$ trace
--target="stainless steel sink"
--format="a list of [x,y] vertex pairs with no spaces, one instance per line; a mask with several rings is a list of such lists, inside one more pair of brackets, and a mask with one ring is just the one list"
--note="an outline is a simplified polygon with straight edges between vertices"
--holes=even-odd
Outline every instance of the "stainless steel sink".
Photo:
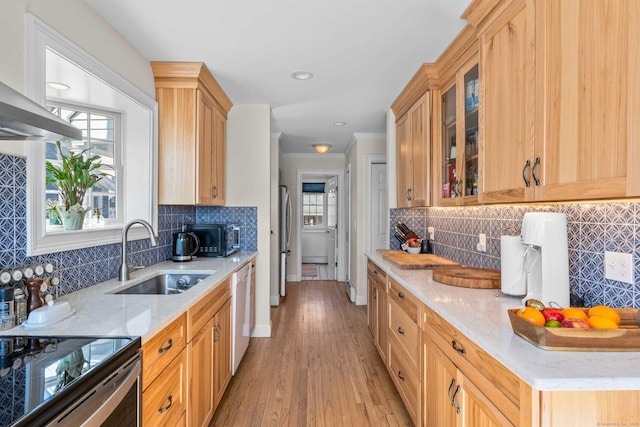
[[174,273],[163,273],[150,278],[132,286],[114,293],[119,294],[145,294],[168,295],[179,294],[185,292],[206,278],[210,276],[210,274]]

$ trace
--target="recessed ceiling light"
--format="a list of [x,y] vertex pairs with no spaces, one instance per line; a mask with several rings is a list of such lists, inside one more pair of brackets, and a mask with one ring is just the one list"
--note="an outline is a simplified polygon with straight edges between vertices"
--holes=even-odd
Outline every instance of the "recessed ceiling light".
[[336,121],[332,123],[334,124],[332,125],[337,126],[345,126],[347,123],[343,121]]
[[314,75],[310,71],[299,70],[294,72],[291,75],[292,78],[299,80],[307,80],[313,78]]
[[53,89],[58,90],[69,90],[70,88],[71,87],[67,85],[62,83],[56,82],[47,82],[47,86]]

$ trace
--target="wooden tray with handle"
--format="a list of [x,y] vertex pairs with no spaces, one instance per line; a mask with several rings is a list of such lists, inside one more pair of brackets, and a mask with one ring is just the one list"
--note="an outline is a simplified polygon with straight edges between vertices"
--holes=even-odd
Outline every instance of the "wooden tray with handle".
[[[558,328],[538,326],[517,315],[518,308],[507,310],[514,333],[538,347],[547,350],[582,351],[640,351],[640,342],[639,309],[621,308],[615,309],[621,317],[620,329],[602,329]],[[586,312],[589,308],[580,308]]]
[[459,265],[458,263],[442,257],[432,254],[412,254],[399,250],[394,250],[378,249],[377,252],[381,254],[383,258],[395,266],[401,269],[430,269],[436,267],[447,265]]
[[469,288],[492,289],[499,289],[501,281],[501,274],[499,270],[474,267],[458,265],[459,266],[451,266],[441,267],[433,271],[433,280],[450,285]]

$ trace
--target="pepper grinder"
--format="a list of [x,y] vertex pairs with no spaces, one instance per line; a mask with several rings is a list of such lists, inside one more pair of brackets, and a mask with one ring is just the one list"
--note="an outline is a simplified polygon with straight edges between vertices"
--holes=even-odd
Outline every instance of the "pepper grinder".
[[42,306],[43,304],[42,300],[40,297],[40,291],[43,281],[44,280],[36,278],[26,279],[25,285],[28,291],[27,312],[30,312]]

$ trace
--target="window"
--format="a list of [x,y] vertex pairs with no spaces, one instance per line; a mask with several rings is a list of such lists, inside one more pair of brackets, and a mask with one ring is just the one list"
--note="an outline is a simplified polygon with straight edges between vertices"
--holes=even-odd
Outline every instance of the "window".
[[[123,225],[135,218],[145,219],[157,229],[157,172],[153,169],[157,161],[155,126],[157,119],[157,104],[155,100],[128,81],[31,14],[26,15],[25,79],[25,95],[42,104],[51,106],[53,112],[57,107],[61,117],[84,121],[85,138],[77,148],[89,147],[115,168],[115,180],[103,180],[93,188],[91,196],[84,199],[88,206],[99,207],[102,222],[98,223],[95,209],[85,220],[94,222],[82,230],[65,232],[60,229],[51,229],[47,223],[46,199],[56,197],[54,188],[45,188],[45,161],[53,158],[47,144],[33,143],[27,145],[27,255],[31,256],[121,242]],[[47,86],[46,82],[63,82],[69,80],[70,90],[55,90]],[[130,240],[149,237],[142,227],[130,230]],[[75,149],[70,143],[64,149]]]
[[325,214],[326,201],[325,192],[325,182],[320,183],[303,183],[302,193],[303,211],[303,226],[308,228],[319,227],[326,227]]
[[[119,154],[121,141],[120,134],[120,122],[121,114],[117,112],[107,112],[65,104],[48,103],[47,107],[50,111],[83,131],[83,141],[61,141],[61,146],[64,153],[85,151],[86,156],[100,156],[100,161],[105,167],[100,171],[108,174],[85,195],[84,207],[90,209],[85,217],[84,228],[100,227],[107,223],[118,221],[119,214],[118,209],[121,203],[118,203],[117,179],[121,174],[122,168]],[[59,155],[55,142],[49,141],[46,146],[46,160],[53,162],[59,161]],[[57,202],[59,197],[55,185],[49,184],[46,188],[46,197],[47,205]],[[57,227],[49,222],[46,228],[48,232],[54,231]]]

